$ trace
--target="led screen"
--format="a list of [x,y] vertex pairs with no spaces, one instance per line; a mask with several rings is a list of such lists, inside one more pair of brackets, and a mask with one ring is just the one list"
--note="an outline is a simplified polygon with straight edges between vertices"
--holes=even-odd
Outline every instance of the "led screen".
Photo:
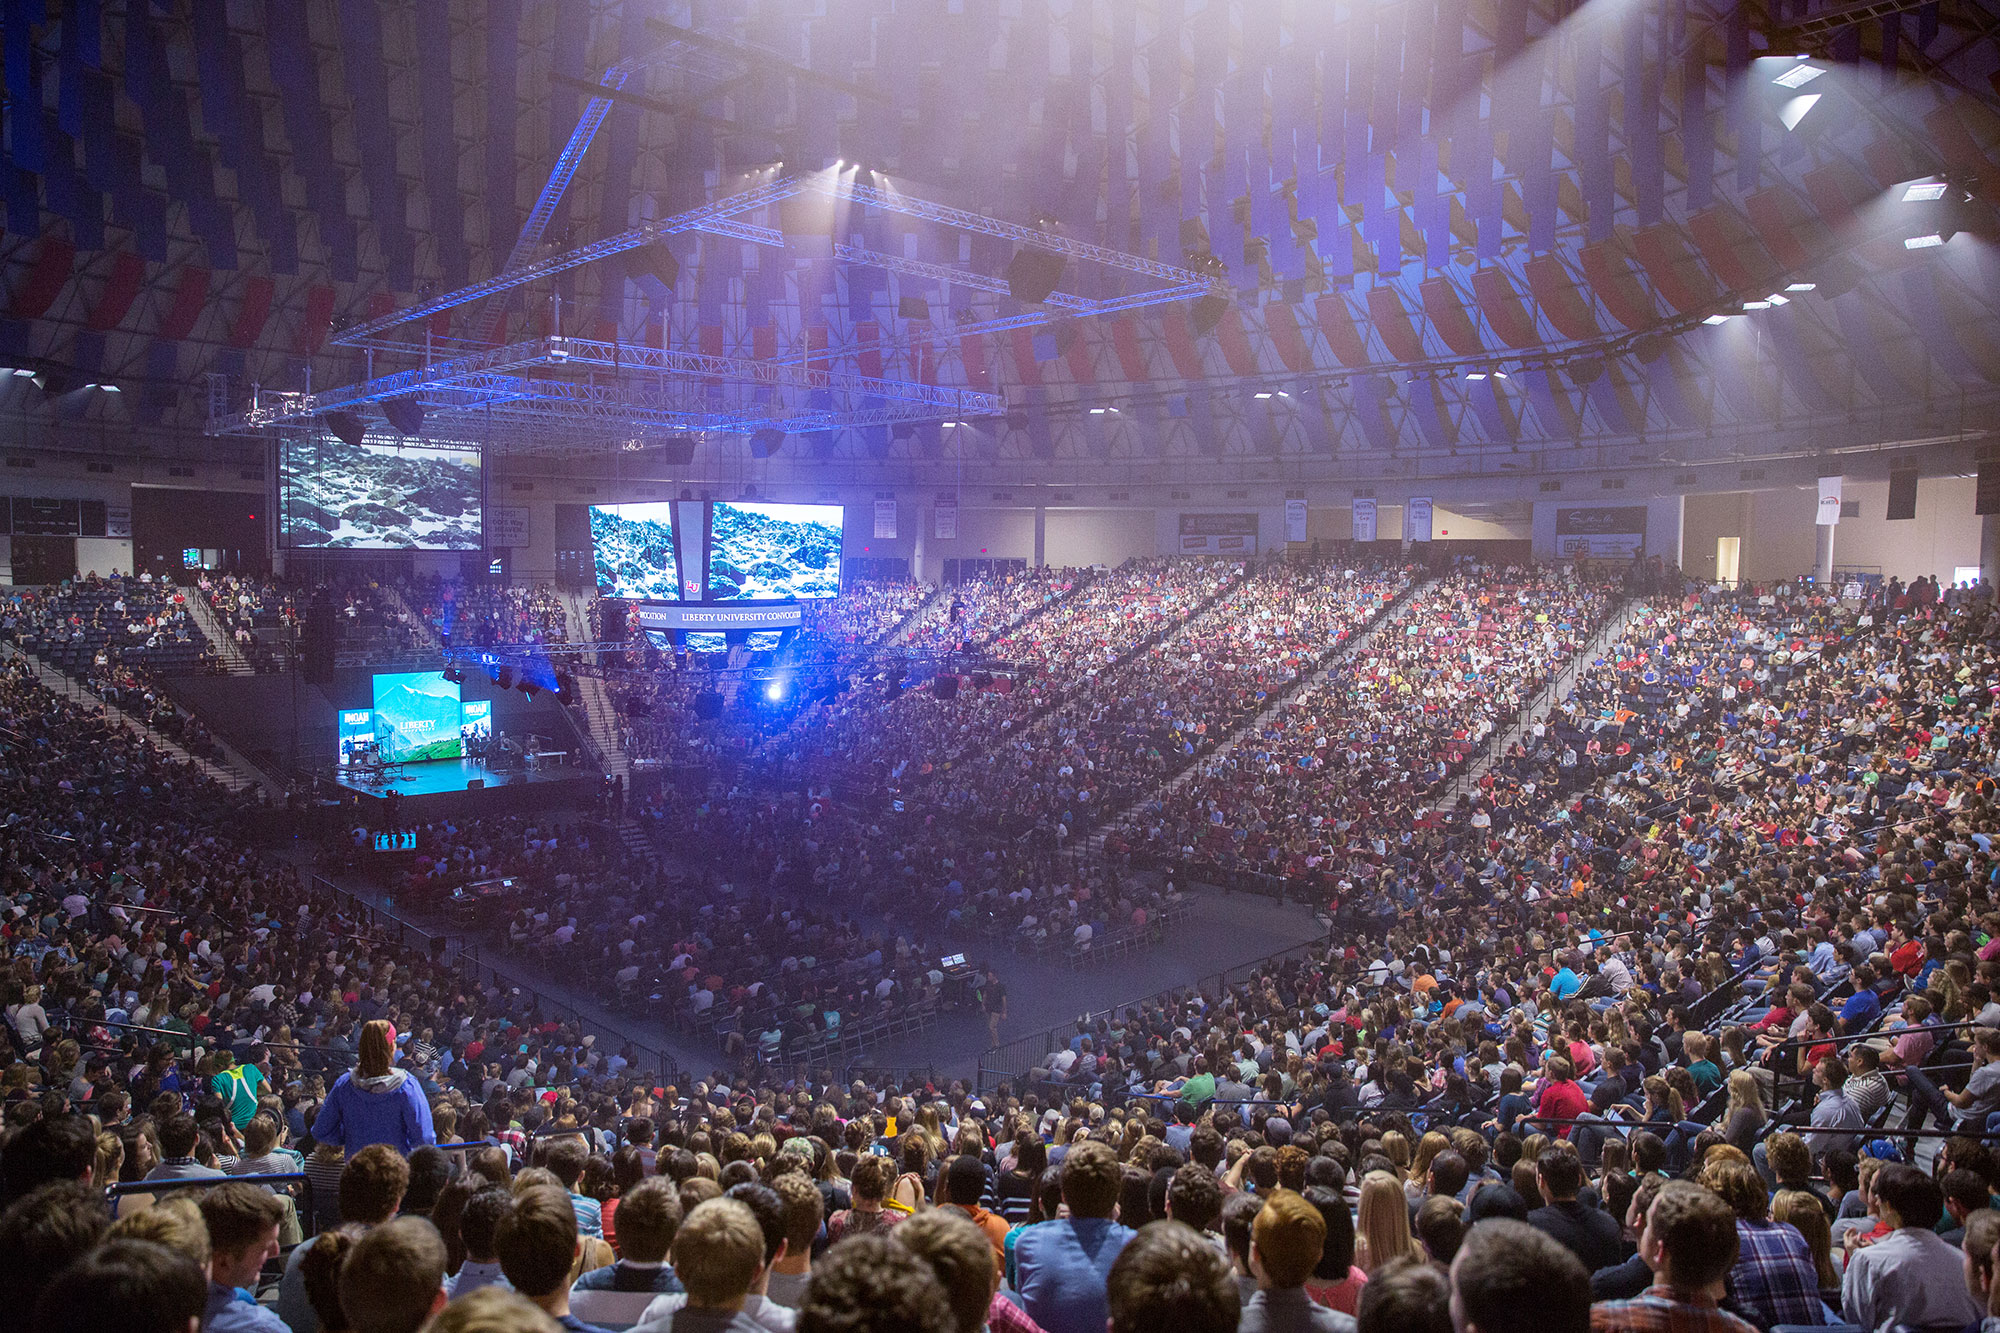
[[378,674],[373,677],[376,743],[381,757],[389,762],[414,762],[460,758],[462,717],[459,684],[445,680],[441,672]]
[[478,450],[424,445],[348,444],[334,437],[284,441],[280,447],[280,541],[287,547],[368,550],[480,550],[483,544],[481,455]]
[[677,558],[673,538],[671,502],[590,506],[590,517],[596,582],[607,595],[630,600],[680,600]]
[[716,502],[711,512],[707,593],[710,601],[832,598],[839,593],[843,513],[840,505]]
[[467,700],[462,703],[460,734],[463,741],[479,740],[490,741],[492,734],[491,700]]
[[350,710],[342,709],[339,715],[339,762],[342,766],[363,762],[373,754],[375,747],[374,716],[370,709]]

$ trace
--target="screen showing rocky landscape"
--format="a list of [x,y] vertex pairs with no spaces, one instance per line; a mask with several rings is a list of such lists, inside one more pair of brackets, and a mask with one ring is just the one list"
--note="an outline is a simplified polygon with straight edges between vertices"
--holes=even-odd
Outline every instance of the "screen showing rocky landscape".
[[839,594],[843,515],[840,505],[716,502],[711,513],[707,590],[710,601],[832,598]]
[[288,547],[344,549],[478,550],[483,547],[481,455],[477,449],[367,443],[351,445],[335,438],[286,441],[280,449],[281,542]]
[[675,601],[681,599],[677,560],[673,538],[671,502],[590,506],[591,529],[597,585],[603,595],[636,601]]

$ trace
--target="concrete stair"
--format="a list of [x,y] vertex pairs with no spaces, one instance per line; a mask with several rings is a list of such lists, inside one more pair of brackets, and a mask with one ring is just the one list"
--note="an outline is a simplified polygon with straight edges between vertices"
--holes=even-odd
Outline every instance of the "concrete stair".
[[107,718],[134,732],[167,753],[196,767],[201,773],[238,793],[259,788],[274,800],[283,800],[284,787],[211,733],[225,760],[220,763],[195,755],[164,734],[148,726],[144,721],[107,702],[83,685],[34,656],[12,645],[4,645],[4,656],[20,659],[41,683],[51,691],[87,708],[102,708]]
[[227,674],[234,676],[255,675],[254,670],[235,643],[227,629],[208,601],[207,596],[194,583],[183,585],[190,615],[201,632],[215,650],[225,667]]

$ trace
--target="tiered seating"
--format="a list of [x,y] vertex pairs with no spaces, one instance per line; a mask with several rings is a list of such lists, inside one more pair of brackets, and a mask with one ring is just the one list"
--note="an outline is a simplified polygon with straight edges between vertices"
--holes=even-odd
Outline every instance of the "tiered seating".
[[6,612],[14,636],[26,649],[67,674],[80,678],[119,664],[141,665],[158,674],[192,674],[200,667],[207,642],[186,608],[187,592],[170,582],[152,580],[151,577],[80,578],[55,587],[14,593],[6,599]]

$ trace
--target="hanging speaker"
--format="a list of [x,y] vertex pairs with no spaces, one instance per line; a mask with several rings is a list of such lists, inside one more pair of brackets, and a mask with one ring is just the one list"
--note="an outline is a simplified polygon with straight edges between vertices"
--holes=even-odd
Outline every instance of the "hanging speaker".
[[680,270],[680,264],[677,258],[663,241],[643,248],[634,253],[630,262],[633,271],[639,274],[649,274],[655,277],[671,292],[676,286]]
[[942,701],[956,700],[960,684],[959,677],[955,675],[938,675],[933,682],[933,690],[935,697]]
[[661,444],[662,462],[672,466],[686,466],[692,463],[696,445],[695,437],[691,435],[673,435],[665,437]]
[[1916,516],[1917,495],[1919,475],[1917,469],[1898,469],[1890,471],[1886,518],[1890,520],[1914,520]]
[[1025,303],[1042,303],[1055,289],[1067,264],[1064,257],[1044,251],[1025,248],[1016,253],[1005,271],[1010,293],[1015,300]]
[[722,712],[723,699],[720,693],[712,690],[705,690],[695,695],[693,702],[693,712],[699,720],[714,720],[720,717]]
[[1980,459],[1975,492],[1975,515],[2000,514],[2000,460]]
[[906,320],[927,320],[931,317],[929,303],[925,298],[917,296],[901,296],[898,303],[898,316]]
[[324,415],[322,419],[325,429],[350,446],[359,446],[365,437],[366,424],[358,414],[346,411],[334,411]]
[[1565,369],[1570,379],[1579,387],[1587,386],[1603,376],[1606,364],[1600,358],[1584,358],[1569,363]]
[[424,410],[420,401],[413,396],[385,401],[381,406],[389,425],[399,434],[408,438],[420,434],[424,418]]
[[1190,304],[1190,319],[1196,336],[1204,336],[1214,332],[1228,307],[1227,298],[1211,293],[1197,298]]
[[776,429],[763,429],[755,432],[751,439],[750,451],[753,458],[766,459],[776,456],[782,449],[786,436],[784,431]]

